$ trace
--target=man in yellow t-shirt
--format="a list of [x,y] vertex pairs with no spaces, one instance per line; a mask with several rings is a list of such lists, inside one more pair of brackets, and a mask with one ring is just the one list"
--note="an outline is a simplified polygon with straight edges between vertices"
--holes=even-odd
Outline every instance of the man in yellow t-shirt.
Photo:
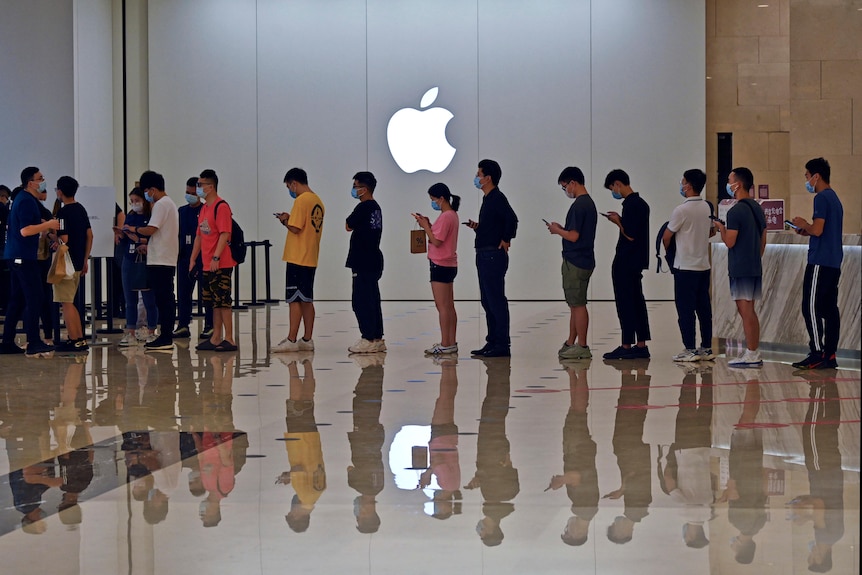
[[[313,301],[313,287],[318,258],[324,218],[324,206],[318,195],[309,188],[307,174],[303,169],[295,167],[289,170],[284,177],[284,182],[291,197],[295,199],[292,213],[283,212],[275,215],[288,230],[282,260],[286,262],[286,299],[289,304],[290,327],[288,336],[271,349],[272,353],[279,353],[315,350],[312,336],[315,312]],[[304,333],[302,339],[298,338],[300,323],[304,324]]]

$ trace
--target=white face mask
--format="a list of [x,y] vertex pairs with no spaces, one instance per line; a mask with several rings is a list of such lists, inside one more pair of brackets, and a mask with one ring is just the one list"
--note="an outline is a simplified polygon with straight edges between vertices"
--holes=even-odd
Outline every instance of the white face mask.
[[131,210],[135,212],[136,213],[142,213],[143,209],[143,204],[137,203],[132,203],[130,206]]

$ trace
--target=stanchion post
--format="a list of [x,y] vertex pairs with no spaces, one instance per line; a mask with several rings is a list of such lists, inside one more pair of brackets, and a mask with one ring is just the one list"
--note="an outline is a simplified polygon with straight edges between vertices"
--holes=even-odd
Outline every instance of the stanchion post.
[[241,304],[239,296],[240,292],[239,274],[240,268],[238,264],[234,269],[234,299],[233,297],[234,303],[232,306],[232,310],[247,310],[249,306]]
[[265,248],[265,260],[264,264],[265,268],[265,296],[264,303],[269,304],[277,304],[281,301],[278,299],[273,299],[271,295],[271,285],[270,252],[272,245],[269,240],[264,240],[263,244]]
[[[113,324],[114,294],[114,288],[113,284],[114,280],[113,267],[115,265],[113,258],[93,258],[94,267],[100,275],[101,271],[101,262],[105,261],[107,265],[106,275],[107,285],[107,307],[106,305],[107,324],[106,328],[96,330],[94,319],[93,323],[93,329],[94,333],[107,334],[116,334],[124,332],[119,328],[114,328]],[[97,301],[101,301],[99,293],[101,286],[100,278],[94,275],[96,286],[96,294],[94,297],[94,309]],[[95,341],[95,334],[92,339]],[[99,306],[100,311],[102,306]]]

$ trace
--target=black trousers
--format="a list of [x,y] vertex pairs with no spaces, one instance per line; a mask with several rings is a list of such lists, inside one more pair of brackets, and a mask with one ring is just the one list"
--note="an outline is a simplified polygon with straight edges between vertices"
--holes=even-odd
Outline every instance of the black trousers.
[[[188,327],[191,323],[193,307],[193,296],[194,290],[198,281],[202,276],[202,271],[201,266],[196,266],[194,275],[190,276],[188,269],[190,263],[188,259],[179,259],[177,271],[177,297],[178,313],[177,317],[178,327]],[[205,318],[204,325],[209,328],[213,326],[213,307],[208,305],[205,308]]]
[[616,307],[622,333],[621,344],[633,344],[639,341],[646,341],[651,339],[646,304],[643,293],[641,269],[631,269],[619,264],[615,261],[612,266],[612,281],[615,297]]
[[809,337],[809,348],[812,353],[823,353],[827,358],[836,353],[838,345],[840,329],[840,314],[838,304],[838,285],[840,277],[840,268],[835,268],[812,264],[808,264],[804,274],[802,311]]
[[675,270],[673,275],[674,283],[674,296],[678,319],[678,323],[685,349],[696,349],[696,318],[699,323],[701,336],[701,348],[712,348],[712,311],[709,291],[711,270],[694,271],[684,270]]
[[15,340],[18,321],[23,320],[28,344],[41,342],[39,335],[39,321],[44,291],[39,261],[35,260],[20,260],[20,264],[13,260],[9,260],[9,264],[11,276],[10,291],[4,324],[3,343],[11,346]]
[[362,338],[368,340],[382,339],[383,335],[383,321],[381,299],[379,287],[379,281],[383,272],[367,272],[354,270],[352,280],[352,307],[358,323]]
[[153,291],[159,315],[160,338],[171,338],[176,317],[176,304],[174,286],[174,277],[176,268],[172,266],[148,265],[147,270],[147,285]]
[[510,346],[510,317],[507,299],[505,293],[505,277],[509,264],[509,258],[507,252],[501,249],[476,252],[476,262],[481,304],[486,315],[487,333],[486,342],[496,348]]

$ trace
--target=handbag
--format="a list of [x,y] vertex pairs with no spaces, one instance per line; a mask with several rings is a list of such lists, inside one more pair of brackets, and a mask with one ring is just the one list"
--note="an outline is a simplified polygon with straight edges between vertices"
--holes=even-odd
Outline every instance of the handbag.
[[145,291],[149,289],[147,283],[147,265],[146,260],[141,253],[137,253],[135,260],[129,263],[130,268],[127,274],[127,277],[129,281],[129,289],[136,291]]
[[426,241],[427,239],[425,230],[421,229],[412,229],[410,232],[410,254],[427,253],[427,245]]
[[75,269],[70,256],[67,244],[58,239],[58,246],[52,260],[48,275],[47,282],[51,284],[57,284],[64,280],[69,280],[74,278]]

